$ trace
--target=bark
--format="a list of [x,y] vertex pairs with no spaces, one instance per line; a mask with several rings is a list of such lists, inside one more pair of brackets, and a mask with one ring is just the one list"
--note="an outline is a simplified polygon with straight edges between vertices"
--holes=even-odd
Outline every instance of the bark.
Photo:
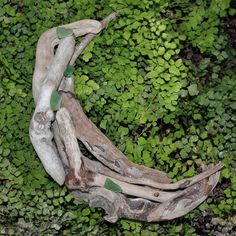
[[62,164],[58,155],[57,150],[55,146],[52,141],[53,137],[53,134],[50,129],[51,123],[54,119],[54,114],[50,107],[50,100],[53,90],[57,89],[60,83],[63,76],[64,71],[74,51],[75,43],[73,36],[71,36],[64,39],[62,39],[59,45],[55,56],[50,69],[43,83],[42,82],[41,92],[36,105],[36,108],[31,121],[29,130],[30,138],[35,150],[43,165],[48,174],[59,184],[62,185],[65,179],[65,172]]
[[85,193],[77,190],[71,192],[76,198],[81,199],[89,203],[90,207],[99,207],[104,209],[107,215],[103,218],[112,223],[116,222],[118,219],[123,218],[149,222],[156,222],[169,220],[174,219],[180,217],[184,215],[198,206],[201,202],[205,200],[210,193],[214,188],[218,181],[219,177],[219,173],[216,173],[210,177],[199,182],[191,186],[188,190],[183,192],[183,195],[174,199],[167,201],[163,203],[156,203],[140,198],[136,198],[132,199],[128,198],[122,194],[112,192],[106,189],[97,187],[93,188],[92,187],[88,193]]

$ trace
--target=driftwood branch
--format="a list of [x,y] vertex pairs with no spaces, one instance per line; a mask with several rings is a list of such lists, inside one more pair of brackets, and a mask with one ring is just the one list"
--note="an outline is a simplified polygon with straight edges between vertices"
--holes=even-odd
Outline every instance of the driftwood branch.
[[[36,105],[40,92],[42,83],[45,79],[48,72],[55,57],[54,52],[55,47],[59,44],[60,40],[57,35],[56,31],[57,27],[45,31],[39,39],[37,44],[36,57],[35,67],[32,85],[33,95]],[[82,20],[69,24],[60,26],[68,29],[72,29],[75,37],[81,36],[90,33],[96,34],[100,32],[102,28],[101,23],[95,20]],[[74,50],[73,53],[74,55]],[[71,56],[70,59],[71,61]]]
[[211,175],[220,170],[223,166],[221,163],[202,173],[194,177],[179,181],[178,183],[169,184],[169,179],[167,179],[166,174],[162,172],[141,166],[133,163],[128,160],[123,153],[118,150],[110,141],[87,117],[84,113],[79,103],[71,93],[62,93],[62,106],[67,107],[68,111],[69,111],[75,126],[76,134],[77,138],[84,143],[84,144],[93,155],[100,161],[105,165],[121,174],[125,178],[127,182],[146,185],[151,186],[157,188],[171,190],[184,188],[188,187],[201,180]]
[[133,163],[128,160],[123,153],[118,150],[105,135],[102,134],[100,130],[98,130],[94,124],[90,121],[88,119],[83,112],[81,107],[79,103],[74,99],[73,95],[69,94],[62,93],[62,106],[66,106],[71,115],[73,121],[75,125],[76,133],[77,138],[84,143],[84,144],[93,155],[101,162],[105,165],[119,173],[126,176],[143,179],[144,181],[146,178],[148,183],[151,180],[160,182],[161,183],[169,183],[170,181],[167,176],[166,173],[141,166]]
[[[89,203],[93,207],[102,207],[106,213],[105,220],[115,222],[120,218],[126,218],[150,222],[157,221],[170,220],[186,214],[204,201],[216,185],[219,179],[219,170],[224,166],[220,163],[203,168],[203,172],[193,177],[172,183],[166,173],[135,164],[128,160],[124,154],[116,148],[108,138],[90,121],[73,95],[73,76],[65,78],[64,71],[68,65],[74,65],[77,58],[96,35],[108,26],[109,22],[117,18],[117,13],[113,12],[100,22],[95,20],[83,20],[61,26],[66,29],[72,29],[74,34],[60,40],[57,35],[57,27],[47,30],[40,38],[37,45],[35,70],[33,77],[33,95],[36,106],[30,125],[29,130],[31,141],[47,173],[60,185],[65,183],[74,196]],[[51,95],[54,90],[61,90],[61,108],[54,114],[50,106]],[[77,139],[83,143],[88,150],[97,160],[90,160],[81,153]],[[84,36],[79,46],[75,46],[75,37]],[[58,46],[54,54],[56,44]],[[106,183],[110,182],[110,188]]]
[[[55,146],[52,141],[53,137],[53,134],[50,129],[51,123],[54,119],[54,115],[50,107],[50,100],[53,90],[57,90],[63,77],[63,74],[75,50],[75,40],[73,36],[70,36],[59,40],[56,32],[56,28],[52,28],[44,33],[40,38],[37,45],[35,70],[33,77],[33,95],[36,105],[36,109],[32,118],[29,130],[31,141],[46,171],[58,184],[63,185],[65,178],[65,172]],[[93,20],[84,20],[62,26],[73,30],[73,33],[75,37],[90,33],[99,33],[102,27],[100,22]],[[54,47],[59,44],[59,45],[54,56]]]
[[64,39],[62,39],[59,45],[55,56],[51,66],[45,79],[42,84],[41,91],[37,100],[36,108],[33,117],[31,121],[29,132],[32,143],[45,169],[48,173],[58,184],[63,185],[65,178],[65,173],[61,162],[58,156],[57,150],[52,142],[53,134],[50,129],[51,123],[54,118],[53,112],[50,107],[50,98],[53,90],[57,89],[59,85],[65,69],[71,57],[74,50],[75,42],[74,38],[71,36]]
[[[219,177],[219,173],[211,176],[207,182],[206,178],[196,183],[182,191],[170,192],[166,192],[158,190],[126,183],[112,177],[112,181],[120,186],[124,194],[138,197],[162,203],[157,205],[154,204],[155,208],[150,211],[142,213],[147,215],[147,221],[156,221],[174,218],[179,216],[188,212],[205,199],[210,192],[215,186]],[[61,137],[65,146],[65,151],[68,157],[70,165],[70,170],[68,174],[66,183],[69,189],[73,190],[77,189],[83,192],[88,192],[95,187],[99,187],[100,191],[106,192],[108,190],[102,189],[108,176],[104,174],[102,175],[93,171],[93,169],[89,165],[85,165],[77,142],[73,125],[69,113],[66,108],[62,108],[57,112],[57,116],[56,118],[59,126]],[[99,198],[97,192],[92,200]]]
[[104,218],[108,221],[113,223],[122,218],[132,219],[142,221],[151,222],[155,222],[169,220],[183,216],[203,202],[214,188],[219,178],[219,173],[215,173],[214,175],[191,186],[191,188],[183,192],[183,195],[174,199],[165,201],[164,203],[156,203],[140,198],[128,198],[122,194],[112,192],[106,189],[97,187],[91,188],[89,192],[85,193],[80,191],[72,191],[72,193],[76,198],[81,199],[89,203],[90,207],[100,207],[104,209],[107,215]]

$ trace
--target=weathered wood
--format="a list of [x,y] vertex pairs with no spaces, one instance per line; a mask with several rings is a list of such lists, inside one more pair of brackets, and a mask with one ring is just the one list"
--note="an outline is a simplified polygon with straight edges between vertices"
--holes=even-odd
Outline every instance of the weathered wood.
[[[152,221],[167,220],[171,218],[175,218],[187,213],[202,202],[206,198],[217,182],[219,177],[218,173],[211,176],[208,181],[205,179],[198,182],[182,191],[172,192],[165,192],[155,189],[129,184],[111,177],[112,181],[120,186],[124,194],[132,196],[140,197],[144,199],[152,200],[157,202],[161,202],[162,204],[157,205],[150,211],[141,213],[147,216],[146,221]],[[104,187],[107,176],[94,172],[83,163],[82,156],[77,141],[72,121],[66,108],[61,108],[57,113],[56,118],[60,132],[60,136],[63,141],[65,152],[69,160],[70,170],[68,174],[66,183],[69,189],[73,190],[78,189],[83,192],[89,192],[92,187]],[[201,188],[199,188],[201,184]],[[104,201],[102,201],[103,205]]]
[[62,93],[62,106],[66,107],[70,113],[73,122],[75,126],[77,138],[82,141],[89,151],[101,162],[105,165],[121,174],[125,176],[143,179],[151,180],[162,183],[169,183],[170,181],[166,174],[166,173],[157,170],[153,170],[146,167],[135,164],[128,160],[125,155],[114,146],[111,142],[87,117],[84,113],[79,103],[75,99],[71,93]]
[[[56,115],[56,120],[58,124],[59,132],[61,140],[64,145],[64,149],[69,162],[70,169],[68,174],[66,183],[69,189],[79,189],[84,191],[90,187],[98,186],[103,187],[108,177],[104,174],[100,174],[92,171],[90,167],[85,165],[82,160],[82,156],[76,139],[75,130],[71,121],[69,113],[66,108],[61,108]],[[165,201],[178,195],[181,192],[172,193],[168,193],[162,192],[158,190],[140,186],[133,185],[129,183],[126,183],[112,177],[111,178],[112,181],[120,186],[124,194],[140,197],[155,201]]]
[[74,51],[75,41],[73,36],[69,36],[69,37],[62,39],[59,44],[57,51],[47,75],[41,86],[41,92],[37,101],[36,108],[31,121],[29,130],[30,138],[35,150],[43,165],[48,174],[59,184],[62,185],[65,179],[65,172],[62,164],[59,157],[55,146],[53,142],[52,143],[53,134],[50,129],[51,123],[54,119],[54,114],[50,107],[50,100],[52,92],[57,89],[60,83],[63,76],[64,71],[67,66],[72,55]]
[[[54,59],[54,50],[55,46],[59,44],[60,40],[58,38],[56,30],[58,28],[56,27],[50,29],[43,33],[39,39],[37,44],[36,57],[35,67],[33,76],[32,89],[35,104],[37,104],[41,90],[41,86],[46,77],[48,72],[50,69]],[[100,32],[102,28],[101,22],[94,20],[83,20],[75,22],[69,24],[60,26],[61,27],[69,29],[72,29],[75,37],[81,36],[90,33],[96,34]]]
[[59,156],[63,165],[65,171],[67,174],[69,167],[69,163],[68,158],[66,154],[64,149],[65,149],[63,142],[61,139],[60,132],[57,121],[55,120],[52,124],[52,130],[54,137],[54,141],[59,154]]
[[69,162],[69,166],[74,168],[76,170],[75,173],[76,177],[79,178],[79,172],[81,168],[82,163],[81,154],[77,141],[74,128],[68,112],[66,108],[62,108],[57,112],[56,116],[56,120],[58,124],[60,137],[63,143],[65,148],[65,152],[68,158],[67,158]]
[[89,120],[83,111],[81,106],[71,93],[61,92],[62,98],[62,106],[66,107],[70,113],[72,119],[76,130],[76,135],[79,140],[83,142],[90,152],[101,162],[105,165],[123,175],[122,180],[131,183],[141,184],[161,189],[169,190],[180,189],[186,188],[211,175],[218,171],[224,166],[220,163],[208,170],[196,176],[186,179],[179,181],[179,182],[170,184],[167,178],[165,173],[160,171],[154,170],[143,166],[137,165],[128,160],[123,153],[119,151],[103,133]]
[[219,177],[219,173],[215,173],[215,174],[191,186],[188,190],[184,190],[182,195],[170,200],[163,203],[155,203],[141,198],[137,198],[131,199],[119,193],[115,193],[103,188],[97,187],[90,189],[89,193],[85,193],[80,191],[72,191],[72,193],[76,198],[81,199],[89,203],[90,207],[100,207],[104,209],[107,215],[104,218],[108,221],[113,223],[120,219],[120,218],[124,218],[142,221],[151,222],[156,222],[169,220],[177,218],[182,216],[186,214],[196,207],[202,202],[206,199],[209,194],[214,188],[218,181]]

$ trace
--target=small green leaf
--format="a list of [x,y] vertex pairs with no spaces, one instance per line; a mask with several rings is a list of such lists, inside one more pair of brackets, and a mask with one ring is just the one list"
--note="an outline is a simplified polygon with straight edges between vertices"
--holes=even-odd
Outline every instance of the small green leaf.
[[198,89],[197,84],[193,84],[188,87],[188,91],[190,96],[194,96],[198,94],[199,93]]
[[164,31],[166,29],[166,25],[160,25],[159,28],[160,31]]
[[10,16],[14,17],[16,14],[16,12],[14,8],[12,7],[9,6],[11,5],[6,5],[6,8],[5,9],[7,14]]
[[68,194],[65,198],[66,202],[69,202],[74,198],[72,194]]
[[87,83],[87,85],[93,89],[94,90],[95,90],[99,89],[99,85],[94,81],[93,80],[89,80]]
[[91,57],[92,57],[92,53],[91,52],[87,52],[83,54],[83,60],[86,62],[88,62]]
[[88,216],[90,213],[90,209],[89,208],[85,208],[84,210],[83,208],[82,215],[84,216]]
[[102,129],[106,129],[107,121],[108,120],[102,120],[100,124],[100,126]]
[[122,193],[123,192],[122,189],[118,184],[114,183],[111,179],[107,178],[106,179],[106,180],[104,184],[104,186],[105,188],[114,192]]
[[146,118],[145,114],[142,114],[139,121],[141,125],[142,124],[145,124],[147,121],[147,116]]
[[166,52],[164,56],[164,58],[168,61],[171,57],[170,53],[168,52]]
[[60,107],[61,103],[61,96],[58,92],[54,90],[52,93],[50,101],[50,106],[53,111],[57,111]]
[[165,48],[163,47],[159,47],[158,50],[158,55],[163,55],[165,52]]
[[179,68],[182,64],[183,64],[181,59],[179,59],[175,62],[175,66]]
[[124,38],[127,40],[130,38],[131,34],[129,31],[125,31],[124,34]]
[[69,36],[73,34],[73,30],[71,29],[69,29],[61,27],[57,27],[57,35],[59,39],[61,39]]
[[60,204],[58,200],[59,199],[53,199],[52,201],[54,206],[59,206]]
[[169,71],[171,73],[178,76],[179,74],[180,76],[180,72],[179,69],[175,66],[170,66]]
[[194,169],[189,169],[188,171],[184,173],[184,176],[187,177],[192,177],[195,173]]
[[228,168],[226,168],[222,170],[221,173],[222,177],[226,178],[227,180],[230,176],[230,172]]
[[49,190],[46,190],[46,194],[48,198],[53,198],[53,192],[50,188]]
[[3,156],[5,157],[9,155],[10,153],[10,149],[5,149],[3,152]]
[[68,65],[64,72],[64,76],[67,77],[71,77],[74,71],[74,66],[70,65]]

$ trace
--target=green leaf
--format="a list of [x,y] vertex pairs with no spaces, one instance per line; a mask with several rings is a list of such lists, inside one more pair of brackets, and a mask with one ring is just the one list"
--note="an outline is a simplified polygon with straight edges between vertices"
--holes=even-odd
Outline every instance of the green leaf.
[[147,74],[147,78],[154,78],[158,77],[159,73],[158,71],[154,70],[153,70],[148,73]]
[[123,191],[122,189],[118,184],[114,183],[111,179],[107,178],[106,179],[106,180],[104,184],[104,186],[105,188],[114,192],[122,193]]
[[57,27],[56,31],[57,29],[57,35],[59,39],[61,39],[69,36],[73,34],[73,30],[71,29],[69,29],[61,27]]
[[180,73],[179,69],[175,66],[171,66],[169,69],[169,72],[173,74],[178,76],[179,74],[180,76]]
[[91,57],[92,57],[92,53],[91,52],[87,52],[83,54],[83,60],[86,62],[88,62]]
[[83,208],[82,215],[84,216],[88,216],[90,213],[90,209],[89,208],[85,208],[84,210]]
[[11,5],[6,5],[6,8],[5,9],[8,15],[13,17],[14,16],[16,15],[16,12],[14,8],[12,7],[9,6]]
[[222,177],[226,178],[227,180],[230,176],[230,172],[228,168],[226,168],[222,170],[221,173]]
[[100,124],[100,126],[102,129],[106,129],[107,121],[108,120],[102,120]]
[[59,206],[60,204],[58,200],[58,198],[57,200],[56,198],[52,200],[54,206]]
[[194,169],[189,169],[188,171],[184,173],[184,177],[192,177],[195,173]]
[[178,67],[179,67],[183,64],[181,59],[179,59],[175,62],[175,66]]
[[46,190],[46,194],[48,198],[53,198],[54,194],[53,196],[53,192],[50,188],[49,190]]
[[57,111],[60,107],[61,103],[61,96],[58,92],[54,90],[52,93],[50,101],[50,106],[53,111]]
[[158,55],[163,55],[165,52],[165,48],[163,47],[159,47],[158,50]]
[[198,89],[197,84],[193,84],[189,86],[188,87],[188,91],[190,96],[194,96],[198,94],[199,93]]
[[160,31],[164,31],[166,29],[166,25],[160,25],[159,28]]
[[68,194],[68,196],[67,194],[65,198],[66,202],[69,202],[74,198],[72,194]]
[[94,90],[95,90],[99,89],[99,85],[94,81],[93,80],[89,80],[87,83],[87,85],[93,89]]
[[3,156],[5,157],[9,155],[10,153],[10,149],[5,149],[3,152]]
[[179,35],[179,37],[178,35],[179,39],[184,41],[185,39],[186,41],[186,35]]
[[170,53],[168,52],[166,52],[164,56],[164,58],[168,61],[171,57]]
[[142,114],[139,121],[141,125],[142,124],[145,124],[147,121],[147,116],[146,118],[145,114]]
[[129,31],[125,31],[124,34],[124,38],[127,40],[130,38],[131,34]]
[[68,65],[64,72],[64,76],[67,77],[71,77],[74,71],[74,66],[70,65]]

